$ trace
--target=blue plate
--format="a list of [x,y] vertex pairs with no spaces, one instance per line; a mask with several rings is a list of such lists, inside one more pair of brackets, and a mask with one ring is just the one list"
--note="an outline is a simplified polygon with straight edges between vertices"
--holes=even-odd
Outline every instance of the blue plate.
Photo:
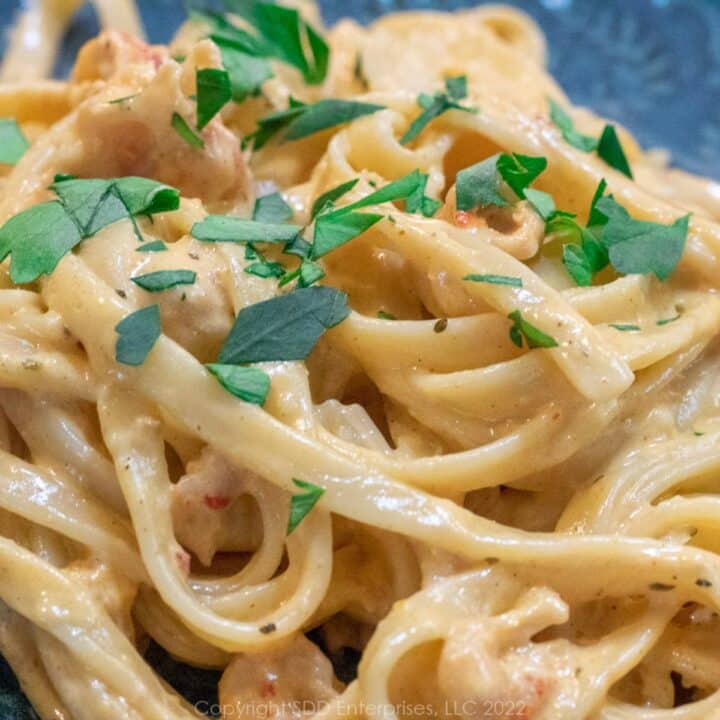
[[[720,4],[712,0],[505,0],[533,15],[548,35],[551,71],[574,101],[626,125],[645,147],[665,147],[671,150],[674,163],[682,168],[720,179]],[[320,0],[329,24],[348,14],[366,23],[384,12],[402,9],[453,9],[477,4],[461,0]],[[218,674],[193,670],[174,662],[156,646],[152,646],[146,655],[159,672],[192,701],[212,701]],[[184,16],[182,0],[141,0],[140,5],[151,40],[166,43]],[[36,720],[36,716],[25,702],[9,669],[0,661],[0,720]],[[87,6],[77,15],[68,33],[63,56],[58,62],[57,75],[66,74],[80,45],[99,30],[92,11]],[[20,4],[15,0],[0,0],[0,16],[10,20]]]

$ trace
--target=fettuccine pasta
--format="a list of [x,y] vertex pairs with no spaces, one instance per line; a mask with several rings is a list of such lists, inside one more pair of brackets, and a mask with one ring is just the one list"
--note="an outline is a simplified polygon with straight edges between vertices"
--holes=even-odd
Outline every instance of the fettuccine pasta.
[[[79,2],[36,2],[19,17],[1,72],[0,309],[0,648],[42,720],[184,720],[210,713],[227,718],[518,718],[524,720],[704,720],[720,717],[720,499],[716,487],[720,464],[719,185],[667,167],[621,128],[573,105],[545,70],[545,38],[524,14],[498,4],[452,13],[398,13],[364,27],[348,19],[325,31],[314,6],[235,2],[227,16],[197,11],[169,47],[146,45],[133,2],[94,2],[105,30],[82,49],[68,81],[49,80],[62,35]],[[151,640],[188,666],[222,671],[218,697],[191,705],[166,684],[142,657]]]

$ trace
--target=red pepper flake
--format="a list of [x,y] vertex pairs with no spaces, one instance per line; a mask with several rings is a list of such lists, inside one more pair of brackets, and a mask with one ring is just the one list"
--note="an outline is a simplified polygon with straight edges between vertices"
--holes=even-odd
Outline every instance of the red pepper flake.
[[457,211],[455,214],[455,223],[457,226],[464,227],[468,225],[470,221],[470,216],[468,212],[464,211]]
[[276,690],[275,681],[267,680],[261,683],[260,691],[261,697],[265,699],[277,696],[276,695]]
[[207,507],[213,510],[221,510],[226,508],[231,504],[231,499],[225,496],[221,496],[205,495],[204,500]]

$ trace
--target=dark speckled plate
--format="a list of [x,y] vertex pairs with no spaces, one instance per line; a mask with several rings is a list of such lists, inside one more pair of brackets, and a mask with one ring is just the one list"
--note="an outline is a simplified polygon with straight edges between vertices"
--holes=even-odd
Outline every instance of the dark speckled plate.
[[[715,0],[505,0],[529,12],[543,27],[549,38],[551,70],[574,100],[626,125],[646,147],[660,146],[670,148],[676,166],[720,179],[720,3]],[[460,0],[320,0],[329,24],[348,14],[361,21],[368,21],[387,11],[402,9],[452,9],[476,4]],[[159,672],[194,702],[202,700],[212,703],[216,673],[196,672],[175,663],[154,645],[146,655]],[[151,39],[160,43],[168,40],[184,16],[182,0],[141,0],[142,13]],[[37,718],[19,693],[11,672],[0,661],[0,720],[27,720]],[[66,73],[79,46],[99,29],[89,6],[77,15],[69,32],[64,53],[57,66],[58,76]],[[0,0],[0,17],[9,24],[20,3],[16,0]]]

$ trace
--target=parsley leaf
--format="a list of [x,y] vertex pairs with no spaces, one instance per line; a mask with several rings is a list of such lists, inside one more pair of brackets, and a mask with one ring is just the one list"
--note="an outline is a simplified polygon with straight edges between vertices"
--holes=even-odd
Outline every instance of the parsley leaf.
[[468,211],[480,206],[496,205],[501,207],[509,204],[507,200],[498,193],[499,181],[497,169],[497,161],[500,155],[496,155],[462,170],[457,174],[456,183],[456,207],[462,211]]
[[116,345],[116,362],[135,367],[143,363],[161,335],[159,305],[152,305],[137,311],[123,319],[114,329],[119,335]]
[[609,326],[619,331],[626,332],[636,332],[642,330],[638,325],[632,324],[610,323]]
[[552,121],[561,131],[561,133],[566,142],[577,149],[586,152],[592,152],[598,148],[598,140],[590,136],[581,133],[575,130],[573,122],[571,118],[559,104],[553,100],[549,98],[550,112],[550,117]]
[[323,214],[318,217],[315,224],[312,252],[312,257],[316,259],[322,257],[337,248],[362,234],[378,222],[383,219],[383,215],[367,213],[344,212],[344,208],[341,210]]
[[167,246],[161,241],[153,241],[144,244],[136,248],[136,252],[163,252],[168,250]]
[[197,104],[197,129],[202,130],[212,119],[233,97],[232,85],[229,73],[225,70],[210,68],[196,70]]
[[523,346],[523,337],[529,348],[548,348],[557,347],[558,343],[551,337],[524,319],[518,309],[508,315],[508,318],[514,322],[510,330],[510,337],[513,343],[522,349]]
[[293,216],[293,211],[277,191],[259,198],[255,202],[253,213],[253,221],[258,222],[282,223],[289,219]]
[[575,129],[571,118],[559,104],[549,98],[550,112],[550,117],[553,123],[559,128],[564,139],[572,146],[584,152],[590,152],[597,151],[598,156],[608,164],[632,179],[633,175],[615,128],[611,124],[606,124],[599,139],[579,133]]
[[606,124],[600,138],[597,148],[597,153],[607,164],[625,174],[628,178],[633,179],[633,175],[625,154],[615,129],[612,125]]
[[290,514],[288,523],[287,534],[289,535],[294,531],[313,508],[324,494],[326,490],[311,483],[302,481],[294,478],[293,481],[296,486],[305,492],[294,494],[291,499]]
[[550,220],[554,216],[557,211],[553,198],[550,194],[531,188],[524,190],[525,199],[527,199],[536,211],[540,217],[546,221]]
[[525,191],[547,167],[547,159],[543,157],[536,157],[513,153],[512,155],[501,154],[497,160],[497,170],[501,177],[519,198],[523,198]]
[[63,257],[83,239],[78,227],[62,205],[55,200],[34,206],[9,219],[0,230],[0,261],[12,253],[10,276],[14,283],[21,284],[34,281],[41,275],[51,273]]
[[669,318],[658,320],[656,323],[657,326],[664,326],[671,323],[677,321],[680,317],[679,313],[674,316]]
[[204,148],[205,146],[204,140],[194,132],[185,119],[178,113],[174,111],[171,121],[171,125],[181,138],[190,146],[194,148]]
[[428,174],[419,174],[420,181],[414,191],[407,196],[405,209],[409,213],[415,213],[419,212],[426,217],[433,217],[443,204],[440,200],[436,200],[425,195],[425,191],[429,176]]
[[317,259],[358,236],[383,219],[382,215],[367,213],[357,213],[352,211],[368,206],[407,198],[417,193],[419,187],[423,187],[423,175],[416,170],[397,180],[392,182],[351,204],[329,212],[322,213],[316,218],[312,252],[312,257]]
[[163,270],[149,273],[131,278],[132,282],[141,288],[149,292],[160,292],[181,285],[191,285],[195,283],[197,276],[194,271],[181,269],[183,270]]
[[383,310],[378,310],[377,315],[378,319],[393,321],[397,320],[396,316]]
[[265,2],[253,2],[248,9],[247,3],[238,4],[238,11],[256,28],[262,39],[269,55],[276,57],[297,68],[302,74],[305,81],[309,84],[319,84],[326,78],[329,60],[329,48],[321,35],[305,22],[296,9]]
[[460,106],[459,101],[467,97],[467,82],[465,76],[460,76],[445,80],[445,92],[438,92],[433,95],[421,94],[418,98],[418,105],[424,110],[411,124],[400,140],[401,145],[407,144],[416,138],[430,122],[447,111],[454,109],[472,113],[478,112],[475,108]]
[[307,357],[323,333],[343,321],[350,314],[345,293],[326,287],[312,287],[297,290],[247,307],[240,311],[219,356],[219,362],[223,364],[236,364],[256,362],[301,360]]
[[460,171],[456,179],[456,201],[458,210],[469,211],[478,206],[484,207],[490,205],[503,207],[511,204],[502,194],[501,181],[504,181],[517,197],[524,198],[526,190],[547,167],[547,160],[543,157],[535,157],[516,154],[509,155],[504,153],[495,155]]
[[607,222],[607,217],[597,210],[597,203],[604,195],[607,185],[607,181],[603,178],[598,185],[592,199],[589,214],[588,227],[593,227],[605,225]]
[[273,76],[273,72],[269,63],[266,59],[244,51],[225,35],[214,34],[210,37],[220,49],[223,65],[229,76],[233,101],[241,102],[250,95],[257,94],[262,84]]
[[341,99],[324,99],[309,105],[292,100],[287,110],[273,113],[258,121],[258,128],[244,139],[244,145],[252,143],[255,150],[260,149],[275,134],[282,131],[281,142],[298,140],[320,131],[335,127],[353,120],[359,117],[374,113],[385,108],[381,105]]
[[12,165],[16,164],[22,157],[28,148],[29,144],[18,124],[13,118],[0,118],[0,163]]
[[604,197],[598,200],[596,207],[608,220],[602,232],[602,241],[608,247],[610,261],[616,270],[624,274],[646,274],[653,273],[661,280],[667,279],[677,266],[684,250],[689,224],[689,215],[680,218],[670,225],[665,225],[633,219],[626,210],[611,197]]
[[204,220],[194,224],[191,233],[195,239],[205,242],[235,242],[240,243],[255,242],[270,243],[291,242],[301,231],[303,227],[295,225],[276,223],[258,222],[227,215],[209,215]]
[[355,187],[359,181],[359,178],[355,178],[327,191],[318,197],[313,204],[311,212],[311,219],[313,219],[321,212],[331,205],[337,200]]
[[503,285],[515,287],[523,287],[522,279],[518,277],[501,275],[487,274],[471,274],[464,276],[464,280],[469,281]]
[[273,278],[282,278],[285,274],[285,269],[280,263],[263,260],[260,260],[247,266],[244,270],[245,274],[250,274],[264,279]]
[[207,364],[206,367],[209,372],[214,375],[223,387],[235,396],[246,402],[262,406],[265,402],[270,389],[270,377],[262,370],[258,368],[220,364]]
[[50,201],[30,208],[9,219],[0,229],[0,260],[12,253],[10,272],[11,278],[17,284],[32,282],[42,275],[51,273],[62,258],[84,239],[92,236],[104,227],[121,219],[133,219],[133,215],[148,214],[176,209],[179,205],[179,194],[177,190],[151,180],[130,177],[110,180],[81,180],[60,175],[50,188],[59,196],[59,201]]

